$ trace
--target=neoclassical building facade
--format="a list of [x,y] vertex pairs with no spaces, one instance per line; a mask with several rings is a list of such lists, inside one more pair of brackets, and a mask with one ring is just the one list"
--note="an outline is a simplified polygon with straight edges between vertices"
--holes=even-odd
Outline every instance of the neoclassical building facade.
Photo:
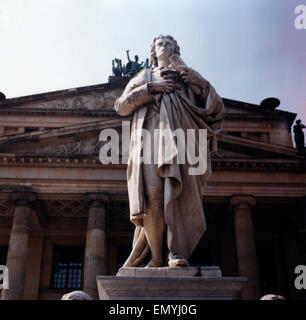
[[[121,94],[127,82],[125,78],[110,77],[109,82],[104,84],[4,100],[0,101],[0,265],[6,265],[9,270],[9,289],[1,292],[1,299],[60,299],[63,294],[76,290],[84,290],[94,298],[98,298],[96,283],[96,275],[114,275],[130,253],[134,227],[129,220],[129,212],[125,164],[102,165],[99,160],[99,133],[106,128],[115,128],[121,134],[121,120],[131,120],[119,117],[113,109],[114,102]],[[296,289],[294,283],[297,276],[294,272],[296,265],[306,265],[306,158],[293,147],[291,128],[297,114],[224,98],[226,113],[224,129],[218,138],[218,152],[212,159],[213,173],[208,183],[203,202],[208,229],[189,261],[194,265],[219,265],[224,276],[245,276],[249,280],[242,293],[242,299],[257,299],[268,293],[282,294],[289,299],[305,299],[306,295],[303,290]]]

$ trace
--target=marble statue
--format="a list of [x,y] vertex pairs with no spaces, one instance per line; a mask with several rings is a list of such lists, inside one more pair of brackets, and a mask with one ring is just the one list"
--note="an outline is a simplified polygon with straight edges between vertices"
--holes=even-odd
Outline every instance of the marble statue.
[[[130,211],[130,219],[136,226],[134,235],[132,252],[123,267],[158,267],[162,266],[181,267],[190,265],[188,260],[206,230],[206,225],[203,209],[202,198],[207,180],[211,173],[211,153],[217,150],[217,134],[221,132],[225,113],[223,102],[211,84],[195,70],[187,66],[180,56],[180,49],[175,39],[168,35],[160,35],[154,39],[151,48],[151,56],[152,66],[143,70],[130,80],[123,93],[115,102],[115,109],[118,114],[124,116],[133,115],[127,177]],[[140,163],[141,152],[136,146],[141,138],[139,129],[146,129],[153,135],[153,130],[167,127],[171,131],[181,127],[185,132],[190,128],[207,130],[207,169],[205,173],[198,175],[189,175],[188,169],[191,165],[178,163],[176,158],[170,163],[165,161],[154,163],[153,154],[151,164]],[[194,147],[199,150],[199,143]],[[162,147],[160,152],[166,152]]]

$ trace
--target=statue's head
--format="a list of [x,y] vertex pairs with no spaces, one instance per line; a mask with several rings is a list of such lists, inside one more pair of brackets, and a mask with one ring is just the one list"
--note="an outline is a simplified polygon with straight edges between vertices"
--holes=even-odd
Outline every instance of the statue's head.
[[168,35],[162,35],[162,34],[157,37],[155,37],[151,46],[151,54],[152,68],[157,67],[158,65],[158,57],[160,57],[163,55],[167,55],[169,58],[172,54],[176,54],[180,55],[180,48],[177,43],[177,42],[172,36]]
[[299,124],[297,125],[301,124],[301,120],[300,119],[296,121],[296,124]]
[[138,62],[139,58],[138,55],[135,55],[135,62]]

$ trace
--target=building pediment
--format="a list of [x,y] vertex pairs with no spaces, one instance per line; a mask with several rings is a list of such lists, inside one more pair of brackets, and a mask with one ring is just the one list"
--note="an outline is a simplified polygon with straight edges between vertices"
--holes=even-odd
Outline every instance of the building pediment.
[[298,158],[296,149],[290,147],[268,143],[260,141],[255,141],[247,138],[237,137],[225,134],[220,134],[218,137],[219,154],[222,154],[222,149],[229,158],[231,155],[235,158],[242,157],[254,158],[255,159],[274,158],[278,159],[291,158],[297,159]]
[[116,85],[107,83],[101,85],[84,87],[52,92],[23,97],[10,99],[0,102],[0,111],[14,111],[23,110],[24,112],[63,111],[69,112],[100,111],[107,110],[112,111],[115,100],[120,96],[124,88],[122,85]]
[[297,114],[281,110],[265,108],[262,106],[234,100],[223,98],[224,103],[226,112],[225,116],[227,120],[235,119],[236,120],[240,120],[242,119],[247,120],[266,121],[277,120],[286,121],[288,128],[290,128]]
[[[102,129],[115,127],[120,128],[123,118],[117,115],[114,109],[114,102],[121,94],[128,80],[117,81],[99,85],[83,87],[5,100],[0,102],[0,114],[12,112],[16,114],[9,119],[6,124],[12,123],[3,130],[3,135],[0,139],[0,153],[64,155],[85,155],[96,154],[99,147],[99,134]],[[218,140],[219,152],[215,157],[235,158],[296,158],[296,151],[292,147],[289,129],[296,115],[291,113],[279,110],[267,110],[261,106],[223,98],[226,111],[224,129]],[[16,125],[19,115],[27,115],[20,122],[20,128]],[[265,141],[257,141],[253,139],[264,140],[256,135],[265,137]],[[60,114],[57,118],[53,117],[54,113]],[[41,114],[45,114],[42,122]],[[79,124],[69,125],[76,122]]]
[[[97,85],[75,88],[58,91],[39,94],[9,99],[0,102],[0,111],[15,111],[22,110],[26,112],[43,111],[69,111],[73,112],[90,111],[108,111],[113,112],[114,101],[121,95],[128,81],[126,78],[122,78],[122,80],[112,81],[108,83]],[[244,115],[277,116],[281,115],[294,118],[296,114],[280,110],[272,110],[266,109],[258,105],[230,99],[223,98],[226,110],[226,114],[230,116],[234,114]]]
[[99,137],[101,130],[112,128],[117,129],[120,133],[121,127],[121,119],[115,119],[113,120],[103,120],[58,128],[52,129],[45,129],[40,131],[28,133],[18,134],[10,136],[0,137],[0,153],[29,154],[60,155],[89,155],[98,154],[99,148]]

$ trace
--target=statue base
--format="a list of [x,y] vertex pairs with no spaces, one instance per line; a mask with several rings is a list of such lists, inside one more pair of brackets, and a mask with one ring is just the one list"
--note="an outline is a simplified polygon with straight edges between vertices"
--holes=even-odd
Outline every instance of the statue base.
[[247,282],[247,278],[237,277],[223,277],[220,268],[215,266],[210,267],[182,267],[172,268],[168,267],[152,268],[121,268],[116,276],[97,276],[97,282],[100,300],[231,300],[240,299],[240,295],[243,285]]

